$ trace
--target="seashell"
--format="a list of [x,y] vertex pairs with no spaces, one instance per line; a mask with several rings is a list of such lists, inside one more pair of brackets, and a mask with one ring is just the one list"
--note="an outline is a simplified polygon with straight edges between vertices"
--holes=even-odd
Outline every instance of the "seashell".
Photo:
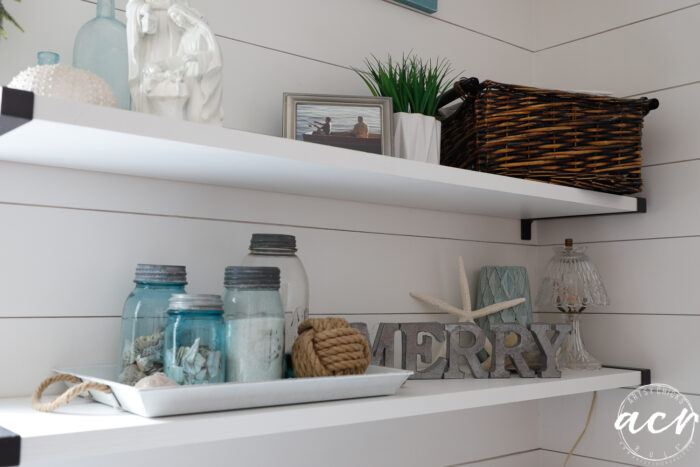
[[183,384],[185,380],[185,376],[184,369],[180,366],[171,366],[169,372],[173,380],[178,384]]
[[182,346],[184,347],[179,347],[176,352],[176,363],[180,364],[182,361],[184,355],[189,349],[189,347],[186,347]]
[[138,356],[136,358],[136,364],[141,371],[145,373],[146,373],[153,369],[154,365],[154,362],[150,359],[146,357]]
[[133,362],[135,358],[134,350],[132,344],[127,342],[124,347],[124,349],[122,355],[122,366],[125,366]]
[[136,364],[131,364],[124,368],[122,372],[119,376],[119,382],[123,384],[133,385],[147,375],[141,371]]
[[[169,349],[165,350],[166,358],[166,362],[176,364],[170,365],[169,374],[177,383],[184,384],[197,384],[208,383],[210,379],[215,377],[221,373],[221,351],[213,351],[204,345],[200,345],[200,339],[196,338],[191,347],[184,346],[180,347],[174,352]],[[175,358],[171,359],[174,354]]]
[[184,363],[185,362],[188,363],[193,364],[198,350],[199,348],[200,338],[196,338],[193,344],[185,353],[182,359]]
[[198,353],[195,358],[194,365],[194,372],[197,373],[200,371],[207,361],[207,360],[202,354]]
[[207,367],[211,378],[215,378],[218,374],[220,369],[220,357],[221,355],[219,351],[215,351],[209,353],[207,360]]
[[161,341],[158,345],[153,345],[149,347],[144,348],[140,354],[142,357],[146,357],[152,360],[156,361],[161,359],[162,353],[162,348],[163,346]]
[[197,372],[194,378],[195,382],[204,382],[208,379],[206,379],[207,374],[207,370],[208,369],[204,368]]
[[107,82],[95,74],[88,71],[67,66],[56,64],[52,65],[41,65],[28,68],[13,78],[8,87],[22,90],[31,91],[38,95],[104,106],[117,107],[117,101],[113,91]]
[[171,386],[175,386],[179,385],[176,382],[169,378],[162,372],[159,372],[152,375],[144,377],[138,381],[134,386],[139,389],[146,388],[164,387]]
[[160,346],[162,349],[162,341],[164,336],[164,332],[160,332],[149,336],[141,336],[135,339],[134,344],[135,349],[139,353],[143,352],[147,348],[155,346]]

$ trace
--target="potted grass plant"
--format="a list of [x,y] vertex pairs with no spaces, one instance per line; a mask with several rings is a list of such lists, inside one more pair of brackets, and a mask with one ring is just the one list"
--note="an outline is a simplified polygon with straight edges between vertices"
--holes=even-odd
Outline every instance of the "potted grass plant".
[[[6,9],[4,5],[2,0],[0,0],[0,37],[6,39],[8,38],[7,33],[4,28],[4,24],[5,20],[11,23],[17,28],[21,31],[24,32],[20,25],[17,22],[9,13]],[[19,2],[22,0],[14,0]]]
[[375,57],[365,59],[367,70],[354,69],[375,96],[391,97],[393,101],[393,109],[394,153],[397,157],[438,164],[440,163],[440,146],[441,124],[435,117],[440,99],[451,86],[453,80],[451,63],[446,59],[424,60],[414,54],[402,55],[401,60],[393,60],[390,55],[385,63]]

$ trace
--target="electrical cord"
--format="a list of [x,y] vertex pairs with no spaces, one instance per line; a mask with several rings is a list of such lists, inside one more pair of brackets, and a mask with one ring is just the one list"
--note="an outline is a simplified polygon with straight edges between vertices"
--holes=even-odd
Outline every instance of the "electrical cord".
[[597,397],[597,391],[594,391],[590,407],[588,414],[583,431],[581,433],[571,449],[568,453],[564,463],[564,467],[566,467],[570,458],[575,450],[582,439],[587,430],[595,405]]

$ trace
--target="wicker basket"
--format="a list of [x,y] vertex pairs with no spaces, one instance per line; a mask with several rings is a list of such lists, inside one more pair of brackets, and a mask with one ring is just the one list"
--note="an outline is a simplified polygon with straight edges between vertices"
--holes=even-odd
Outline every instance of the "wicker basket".
[[464,100],[456,112],[442,122],[441,164],[449,166],[618,194],[636,193],[642,190],[641,167],[641,134],[643,117],[651,110],[659,107],[656,99],[623,99],[533,88],[487,81],[480,83],[475,77],[455,82],[455,88],[444,97],[441,103],[446,103],[460,97]]

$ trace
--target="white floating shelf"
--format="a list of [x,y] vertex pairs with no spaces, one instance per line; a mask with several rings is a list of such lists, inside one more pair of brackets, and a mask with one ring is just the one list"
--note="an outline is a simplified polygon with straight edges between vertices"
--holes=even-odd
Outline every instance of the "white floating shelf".
[[259,190],[355,201],[520,219],[634,212],[644,210],[637,198],[603,193],[417,162],[235,130],[213,127],[143,114],[52,99],[4,88],[0,97],[0,160],[128,175],[229,186]]
[[21,460],[28,463],[55,462],[77,456],[104,455],[128,450],[157,449],[190,443],[194,444],[297,432],[305,430],[336,427],[454,411],[638,385],[643,381],[641,371],[605,368],[597,371],[564,370],[561,379],[522,379],[515,377],[508,379],[408,381],[394,396],[350,400],[150,419],[128,414],[100,404],[75,401],[53,413],[34,412],[28,398],[0,399],[0,424],[21,436]]

